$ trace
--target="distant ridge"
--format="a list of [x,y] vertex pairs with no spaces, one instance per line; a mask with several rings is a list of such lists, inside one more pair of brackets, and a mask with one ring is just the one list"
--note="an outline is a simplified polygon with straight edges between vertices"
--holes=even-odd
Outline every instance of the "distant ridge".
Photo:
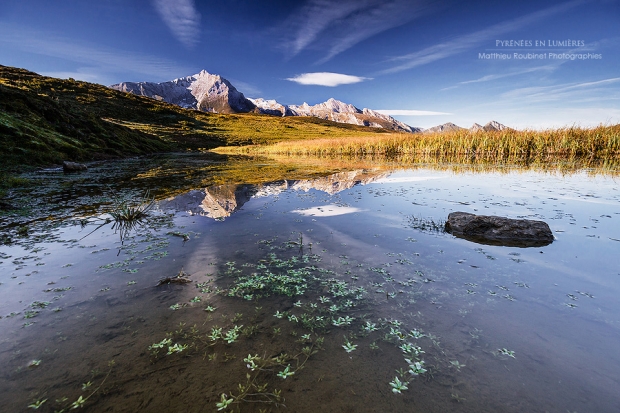
[[[496,121],[491,121],[483,126],[475,122],[468,130],[472,132],[490,131],[494,131],[511,130],[512,128],[506,126]],[[424,130],[424,133],[440,133],[456,131],[461,130],[466,130],[466,128],[463,128],[453,123],[449,122],[447,123],[430,128]]]
[[453,123],[449,122],[444,124],[440,125],[427,129],[424,130],[424,133],[438,133],[455,131],[465,129],[463,128],[458,126]]
[[409,133],[422,132],[421,128],[412,127],[389,116],[367,108],[359,109],[353,105],[331,98],[327,101],[311,106],[305,102],[301,105],[284,105],[279,103],[274,100],[254,99],[250,99],[262,113],[280,116],[311,116],[342,123],[347,123],[351,124],[381,128],[398,131],[411,132]]

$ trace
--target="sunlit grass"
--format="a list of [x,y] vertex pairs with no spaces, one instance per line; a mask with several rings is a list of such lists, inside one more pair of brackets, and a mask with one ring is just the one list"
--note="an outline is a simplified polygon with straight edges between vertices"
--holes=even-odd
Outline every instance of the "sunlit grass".
[[464,157],[478,160],[505,161],[525,159],[530,160],[548,160],[586,158],[607,158],[620,156],[620,125],[608,126],[601,126],[594,128],[571,127],[541,131],[531,130],[518,131],[514,130],[473,132],[466,130],[429,134],[384,134],[366,137],[332,138],[288,141],[264,146],[247,146],[239,148],[217,148],[218,153],[276,154],[300,156],[366,156],[370,155],[390,157],[413,155],[424,157]]

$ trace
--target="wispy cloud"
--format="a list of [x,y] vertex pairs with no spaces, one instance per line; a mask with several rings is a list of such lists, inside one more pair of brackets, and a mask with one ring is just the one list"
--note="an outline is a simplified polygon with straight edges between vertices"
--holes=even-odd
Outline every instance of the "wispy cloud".
[[177,40],[188,48],[192,48],[198,42],[200,33],[200,15],[195,7],[194,0],[153,0],[154,7],[160,16]]
[[323,63],[329,60],[360,42],[377,34],[406,23],[418,17],[428,8],[430,0],[342,0],[338,2],[331,0],[311,0],[295,15],[289,19],[287,29],[296,32],[288,47],[289,57],[293,57],[314,43],[320,41],[327,50],[327,54],[317,63]]
[[616,77],[596,81],[576,83],[569,83],[560,85],[548,86],[519,88],[506,92],[502,94],[502,98],[526,100],[530,102],[535,102],[571,99],[574,103],[574,99],[579,97],[586,98],[595,94],[598,100],[609,99],[617,99],[620,94],[620,88],[614,85],[620,84],[620,77]]
[[484,76],[477,79],[459,82],[460,86],[461,85],[486,82],[509,77],[518,76],[524,74],[542,71],[553,72],[559,65],[544,65],[546,66],[541,66],[529,68],[522,70],[505,73],[497,74],[493,74]]
[[77,63],[82,67],[89,65],[90,76],[100,76],[104,74],[130,72],[143,75],[151,80],[167,80],[174,77],[178,77],[178,73],[191,73],[191,69],[180,66],[171,61],[153,56],[137,53],[133,51],[107,48],[89,44],[80,43],[74,39],[66,39],[47,32],[40,31],[22,26],[18,27],[7,24],[0,26],[0,45],[25,52],[62,59]]
[[463,52],[482,45],[490,40],[498,37],[557,14],[564,12],[585,3],[585,0],[574,0],[562,4],[544,9],[524,16],[516,19],[496,24],[485,29],[456,38],[450,41],[431,46],[419,51],[394,58],[390,61],[397,62],[402,62],[381,72],[383,74],[398,72],[431,63]]
[[349,84],[358,83],[367,80],[371,80],[371,78],[328,72],[316,72],[312,73],[304,73],[291,78],[285,79],[291,81],[304,85],[316,85],[332,87],[338,86],[344,84]]
[[374,110],[377,112],[388,115],[395,116],[426,116],[447,115],[451,115],[451,113],[431,111],[417,110],[405,110],[399,109],[391,110],[387,109],[383,110]]

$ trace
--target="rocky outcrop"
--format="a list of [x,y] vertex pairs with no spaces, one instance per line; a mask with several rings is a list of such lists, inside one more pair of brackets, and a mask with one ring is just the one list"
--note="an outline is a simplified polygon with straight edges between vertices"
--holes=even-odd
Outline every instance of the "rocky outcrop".
[[445,230],[453,235],[473,242],[490,245],[512,246],[519,247],[539,247],[547,245],[553,242],[554,238],[548,224],[542,221],[519,219],[512,219],[504,217],[479,215],[463,212],[453,212],[448,215],[448,219],[445,225]]

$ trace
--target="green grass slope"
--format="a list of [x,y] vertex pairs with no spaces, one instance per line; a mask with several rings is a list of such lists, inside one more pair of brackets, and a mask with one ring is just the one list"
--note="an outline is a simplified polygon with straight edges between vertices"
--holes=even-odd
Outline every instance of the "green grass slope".
[[64,160],[85,161],[175,150],[209,148],[231,145],[264,144],[295,139],[375,135],[382,130],[337,123],[313,118],[284,118],[253,114],[222,115],[189,110],[152,99],[113,90],[101,85],[78,81],[45,77],[29,71],[0,65],[0,144],[2,148],[2,160],[0,170],[17,171],[30,167],[57,164]]

